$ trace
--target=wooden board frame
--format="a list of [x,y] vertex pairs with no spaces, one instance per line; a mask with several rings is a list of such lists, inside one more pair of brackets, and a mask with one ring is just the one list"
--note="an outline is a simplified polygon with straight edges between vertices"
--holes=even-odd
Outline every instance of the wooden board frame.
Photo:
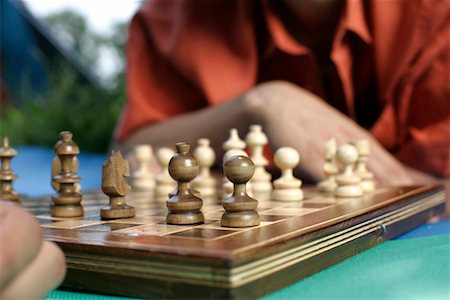
[[[82,228],[110,225],[102,223],[74,228],[58,228],[58,220],[54,223],[43,222],[45,238],[58,243],[66,254],[68,271],[64,287],[136,297],[187,298],[230,298],[234,299],[258,297],[284,287],[407,231],[414,227],[424,223],[431,217],[441,213],[445,210],[445,191],[440,185],[377,189],[376,193],[353,199],[334,199],[318,195],[314,189],[305,189],[305,207],[291,209],[302,212],[255,228],[222,233],[220,228],[214,229],[214,221],[205,227],[184,229],[169,235],[145,235],[135,234],[133,227],[113,231],[87,230]],[[268,205],[268,212],[281,211],[290,204],[261,202],[261,206]],[[43,205],[48,198],[26,200],[23,206],[35,209]],[[225,234],[211,237],[200,237],[185,235],[205,228],[206,233]],[[45,214],[45,209],[35,210],[39,221],[49,220]],[[146,228],[144,224],[134,224],[139,228]],[[329,202],[320,208],[320,201]],[[99,222],[94,216],[93,222]]]

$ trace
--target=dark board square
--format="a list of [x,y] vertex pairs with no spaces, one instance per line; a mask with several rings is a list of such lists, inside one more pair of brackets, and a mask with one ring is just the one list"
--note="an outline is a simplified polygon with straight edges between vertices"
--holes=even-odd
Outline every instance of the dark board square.
[[52,223],[57,222],[60,220],[56,221],[51,219],[37,218],[36,219],[40,225],[45,225],[50,224]]
[[196,238],[211,239],[233,233],[232,231],[222,230],[203,228],[195,228],[179,232],[170,235],[174,236],[178,236]]
[[111,232],[113,231],[122,229],[127,228],[139,226],[139,224],[118,223],[117,223],[105,223],[101,224],[93,225],[81,227],[77,228],[80,230],[105,231]]
[[328,203],[303,203],[303,208],[321,208],[330,206],[330,204]]
[[285,219],[290,217],[292,216],[278,215],[260,215],[260,220],[264,222],[273,222]]

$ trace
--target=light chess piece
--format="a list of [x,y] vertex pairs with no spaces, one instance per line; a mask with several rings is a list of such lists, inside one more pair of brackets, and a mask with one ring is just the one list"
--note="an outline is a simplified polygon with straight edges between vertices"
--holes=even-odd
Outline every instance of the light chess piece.
[[135,146],[133,150],[134,158],[137,164],[137,168],[132,177],[133,178],[132,182],[133,188],[139,191],[150,191],[154,190],[155,186],[155,180],[154,176],[150,170],[149,166],[153,156],[153,151],[151,145],[145,145],[143,144]]
[[0,177],[1,186],[0,187],[0,200],[13,202],[19,204],[20,204],[19,200],[20,198],[19,194],[14,190],[13,185],[13,181],[17,179],[17,175],[13,171],[11,168],[11,162],[13,158],[17,155],[17,151],[9,146],[9,138],[4,137],[2,141],[2,146],[0,149],[0,158],[1,162]]
[[194,157],[189,152],[190,145],[185,142],[180,142],[176,144],[177,152],[172,158],[169,163],[169,174],[177,183],[176,195],[169,198],[166,203],[169,212],[166,218],[167,224],[181,225],[198,224],[204,222],[204,216],[201,210],[203,203],[202,199],[194,195],[188,185],[199,173],[199,167]]
[[302,181],[298,179],[293,176],[293,169],[299,164],[300,158],[298,151],[293,148],[289,147],[282,147],[275,152],[274,159],[276,165],[280,170],[281,168],[282,176],[273,182],[274,188],[272,195],[272,200],[285,201],[299,201],[303,199],[303,193],[301,189]]
[[224,142],[222,146],[225,152],[232,149],[239,149],[244,150],[246,147],[247,146],[245,142],[241,139],[240,138],[237,129],[233,128],[231,129],[230,130],[230,135],[229,139]]
[[155,198],[162,199],[166,200],[168,195],[176,188],[177,184],[170,175],[168,169],[169,162],[176,153],[170,148],[164,147],[157,150],[157,160],[160,166],[161,171],[156,177],[156,183]]
[[120,151],[113,151],[109,158],[103,163],[102,170],[102,190],[109,198],[109,205],[101,209],[101,219],[113,219],[130,218],[135,216],[135,208],[126,204],[126,197],[132,188],[124,178],[130,176],[129,164],[123,157]]
[[335,197],[359,197],[363,195],[363,191],[360,184],[361,180],[359,176],[354,173],[353,169],[354,165],[358,158],[358,152],[354,145],[346,144],[339,147],[336,154],[336,157],[339,163],[341,163],[344,167],[344,172],[336,177],[337,187],[335,191]]
[[368,158],[370,154],[370,144],[368,140],[358,140],[351,143],[354,145],[358,151],[359,156],[355,167],[355,174],[361,178],[361,185],[363,192],[368,193],[373,192],[375,189],[374,174],[367,170],[366,165]]
[[318,183],[318,187],[319,191],[326,193],[334,193],[337,186],[335,178],[339,171],[336,161],[336,154],[337,148],[336,141],[333,137],[333,139],[328,140],[325,146],[325,161],[323,169],[325,175],[325,179]]
[[245,227],[256,226],[260,224],[260,219],[259,215],[256,211],[259,202],[249,196],[246,191],[246,184],[253,176],[255,168],[253,162],[248,158],[244,156],[233,156],[225,162],[224,168],[224,172],[227,178],[233,183],[234,187],[233,194],[222,202],[225,211],[221,219],[221,225],[225,227]]
[[59,185],[58,193],[54,196],[52,196],[51,215],[54,217],[79,217],[83,216],[83,208],[81,204],[82,195],[75,190],[75,184],[79,182],[80,178],[73,169],[73,163],[74,157],[80,153],[79,147],[72,139],[73,135],[68,131],[64,131],[60,133],[60,140],[54,145],[54,152],[58,157],[61,163],[61,169],[59,174],[54,177],[54,179]]
[[216,186],[217,184],[215,178],[211,174],[210,169],[213,165],[215,161],[215,154],[213,149],[211,148],[209,139],[202,138],[198,140],[198,145],[195,150],[193,154],[199,166],[200,170],[199,174],[191,183],[192,188],[198,191],[202,197],[213,197],[216,193]]
[[264,157],[263,153],[264,147],[268,144],[268,140],[266,134],[262,130],[262,125],[250,125],[250,131],[246,137],[246,142],[251,151],[250,157],[253,162],[255,166],[255,172],[251,181],[253,194],[259,194],[270,193],[272,189],[271,176],[265,169],[268,164],[268,160]]

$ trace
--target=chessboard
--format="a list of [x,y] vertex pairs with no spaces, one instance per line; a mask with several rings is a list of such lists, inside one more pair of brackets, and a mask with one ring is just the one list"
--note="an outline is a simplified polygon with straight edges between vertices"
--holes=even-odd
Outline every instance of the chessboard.
[[205,217],[204,225],[168,225],[165,220],[167,213],[166,202],[154,199],[150,192],[132,192],[127,197],[127,202],[136,208],[136,217],[106,221],[100,218],[100,209],[108,204],[108,197],[100,192],[83,193],[84,217],[67,219],[50,216],[50,197],[28,198],[21,199],[22,206],[35,215],[42,227],[46,239],[56,242],[63,250],[67,260],[68,272],[63,286],[67,288],[142,298],[255,298],[284,287],[335,264],[424,223],[431,217],[445,211],[445,192],[438,184],[406,187],[378,188],[373,192],[355,198],[337,198],[321,194],[313,187],[304,187],[304,200],[296,202],[285,202],[266,200],[259,201],[257,211],[262,219],[259,226],[244,228],[221,227],[220,220],[224,211],[219,200],[204,200],[202,211]]

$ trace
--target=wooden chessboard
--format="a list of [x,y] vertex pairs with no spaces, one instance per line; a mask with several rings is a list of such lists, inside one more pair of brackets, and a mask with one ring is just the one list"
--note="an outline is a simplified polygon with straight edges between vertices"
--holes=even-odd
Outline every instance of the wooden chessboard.
[[205,224],[194,226],[177,226],[165,224],[166,209],[164,201],[154,201],[149,193],[134,193],[128,196],[128,203],[136,207],[137,217],[112,221],[101,221],[98,210],[109,202],[103,194],[94,192],[83,195],[85,217],[77,219],[52,218],[49,214],[50,197],[30,198],[22,201],[23,206],[36,215],[47,239],[58,243],[67,256],[68,273],[63,286],[71,288],[136,297],[185,298],[253,298],[279,289],[341,261],[423,223],[432,216],[444,211],[445,194],[442,187],[434,185],[421,186],[396,188],[379,188],[374,193],[353,199],[339,199],[321,195],[313,188],[305,188],[305,200],[301,202],[288,202],[260,201],[258,211],[261,217],[261,226],[241,229],[226,228],[219,226],[223,208],[212,200],[205,201],[202,209],[206,219]]

